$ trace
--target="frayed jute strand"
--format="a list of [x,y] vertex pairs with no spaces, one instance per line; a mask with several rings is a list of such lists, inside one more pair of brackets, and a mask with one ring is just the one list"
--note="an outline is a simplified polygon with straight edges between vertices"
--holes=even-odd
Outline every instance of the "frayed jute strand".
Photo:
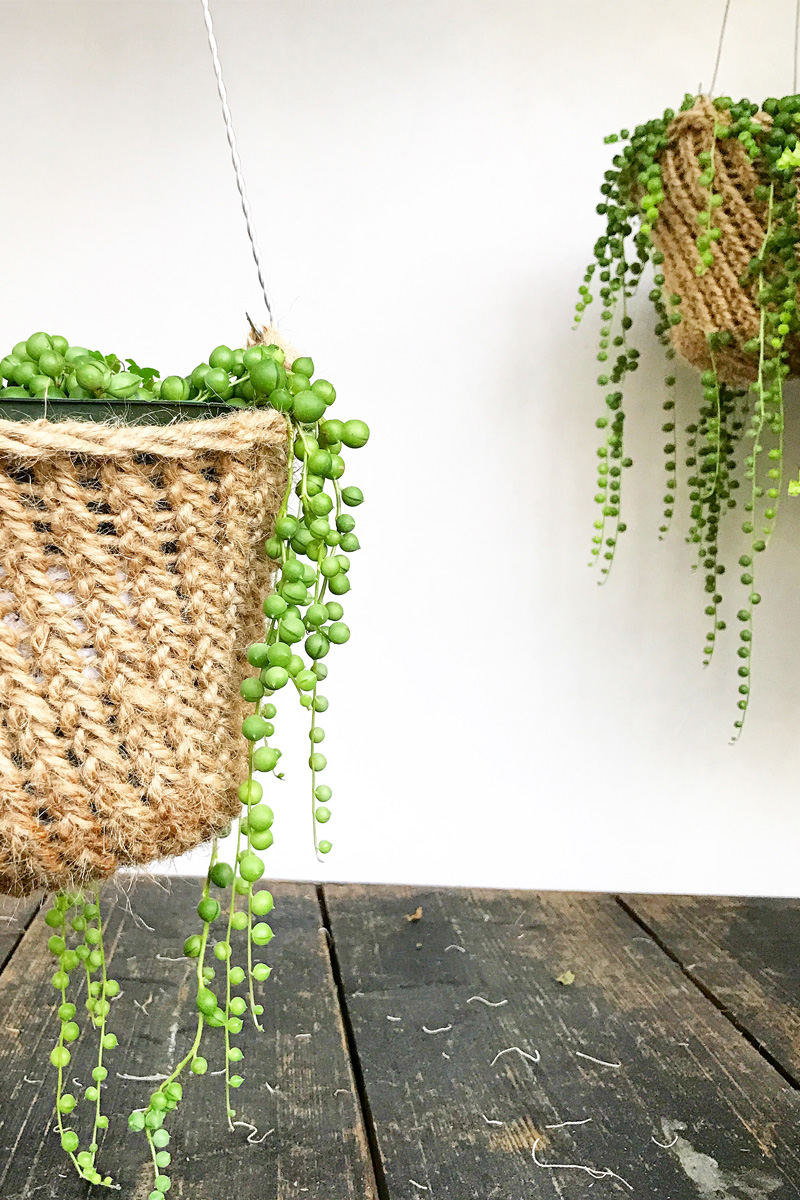
[[588,1054],[576,1050],[575,1054],[576,1056],[602,1066],[616,1069],[622,1066],[621,1062],[611,1062],[597,1058]]
[[532,1158],[537,1167],[553,1171],[568,1170],[573,1170],[589,1174],[592,1179],[597,1180],[608,1178],[617,1180],[630,1190],[634,1190],[632,1185],[625,1179],[609,1168],[599,1169],[591,1166],[580,1164],[552,1163],[545,1163],[538,1158],[536,1153],[538,1145],[542,1141],[541,1137],[537,1137],[532,1148]]
[[286,365],[293,363],[298,354],[296,348],[288,341],[280,330],[274,325],[261,326],[254,323],[248,318],[250,326],[247,340],[248,346],[259,345],[276,345],[284,352]]
[[661,1148],[667,1150],[673,1148],[677,1143],[679,1139],[677,1133],[669,1143],[662,1143],[653,1136],[651,1138],[652,1143]]
[[249,671],[243,652],[263,632],[262,602],[269,586],[270,566],[263,553],[285,489],[288,441],[285,418],[270,410],[247,410],[224,417],[163,426],[0,421],[0,891],[13,893],[81,887],[124,866],[139,866],[185,852],[217,834],[239,810],[237,787],[246,770],[239,683]]
[[262,1136],[258,1137],[258,1127],[249,1122],[248,1121],[232,1121],[233,1128],[242,1127],[251,1130],[246,1140],[248,1145],[259,1145],[263,1143],[269,1135],[275,1132],[274,1127],[266,1131]]
[[538,1050],[531,1054],[516,1046],[511,1046],[497,1053],[489,1065],[494,1066],[497,1061],[505,1055],[512,1052],[516,1052],[522,1057],[536,1064],[542,1060]]

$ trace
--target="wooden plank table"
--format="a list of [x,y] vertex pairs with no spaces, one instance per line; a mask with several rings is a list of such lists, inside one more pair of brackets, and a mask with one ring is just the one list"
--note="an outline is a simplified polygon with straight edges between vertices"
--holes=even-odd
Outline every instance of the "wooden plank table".
[[[631,1196],[647,1200],[800,1200],[800,923],[797,902],[325,885],[277,884],[275,894],[273,975],[262,988],[266,1034],[242,1031],[246,1083],[236,1097],[239,1116],[257,1128],[226,1132],[221,1079],[193,1080],[171,1121],[173,1197],[216,1200],[533,1200]],[[151,1188],[140,1137],[127,1134],[125,1114],[145,1101],[153,1085],[126,1076],[149,1076],[180,1056],[190,1041],[191,964],[180,958],[183,939],[193,927],[198,880],[145,880],[105,888],[112,970],[122,986],[112,1025],[120,1040],[106,1086],[105,1111],[116,1112],[101,1148],[126,1198],[145,1200]],[[71,1172],[53,1131],[52,1071],[47,1060],[56,1030],[46,927],[34,901],[0,903],[0,1199],[83,1200],[94,1192]],[[69,1072],[83,1083],[90,1070],[90,1049],[76,1042]]]

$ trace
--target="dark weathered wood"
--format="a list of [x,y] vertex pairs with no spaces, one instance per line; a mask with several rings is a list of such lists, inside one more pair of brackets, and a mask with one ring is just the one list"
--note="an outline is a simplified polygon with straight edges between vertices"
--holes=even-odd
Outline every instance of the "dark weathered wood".
[[41,902],[38,896],[22,899],[0,895],[0,972],[5,966],[39,907]]
[[[634,1196],[646,1200],[785,1200],[800,1197],[800,1160],[797,1144],[800,1097],[611,897],[573,895],[326,886],[325,894],[375,1136],[392,1200],[533,1200],[538,1197]],[[608,1168],[627,1182],[574,1169],[538,1167],[531,1156],[534,1145],[540,1162]],[[469,998],[476,995],[503,1005],[491,1008]],[[564,1121],[588,1123],[550,1129]],[[407,920],[422,908],[421,920]]]
[[[226,1130],[223,1079],[188,1077],[183,1104],[170,1118],[173,1186],[169,1196],[206,1200],[263,1200],[374,1200],[373,1176],[352,1079],[315,888],[309,885],[278,884],[274,889],[276,908],[270,919],[277,936],[263,957],[277,965],[272,977],[259,988],[265,1008],[265,1034],[258,1036],[247,1019],[237,1041],[246,1053],[241,1072],[247,1082],[234,1096],[239,1116],[268,1135],[261,1144],[247,1144],[249,1129]],[[111,971],[123,991],[114,1003],[109,1026],[119,1036],[120,1047],[106,1056],[110,1072],[103,1106],[112,1117],[99,1163],[122,1184],[122,1196],[145,1200],[152,1185],[145,1140],[127,1131],[127,1113],[145,1103],[155,1084],[121,1079],[117,1073],[150,1076],[175,1063],[189,1047],[194,1024],[191,999],[193,967],[181,955],[183,939],[197,927],[198,880],[138,881],[127,898],[112,886],[107,889],[108,943],[112,948]],[[54,1070],[47,1059],[56,1034],[46,929],[41,916],[34,921],[0,978],[0,1196],[5,1200],[76,1200],[91,1195],[62,1155],[53,1127]],[[87,1085],[93,1057],[84,1035],[75,1045],[69,1076]],[[209,1058],[211,1072],[224,1065],[221,1031],[211,1030],[218,1040]]]
[[724,1010],[800,1085],[800,900],[638,895],[621,897],[622,902],[652,931],[690,976],[711,993]]

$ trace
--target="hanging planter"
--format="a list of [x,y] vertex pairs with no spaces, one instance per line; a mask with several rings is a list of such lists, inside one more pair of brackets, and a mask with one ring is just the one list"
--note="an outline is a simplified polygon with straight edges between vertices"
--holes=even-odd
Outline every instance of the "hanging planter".
[[[224,1076],[225,1116],[233,1131],[242,1050],[235,1041],[248,1014],[261,1031],[259,989],[272,971],[261,955],[272,939],[272,895],[261,886],[274,818],[258,776],[276,775],[281,757],[273,723],[282,691],[296,695],[307,720],[313,842],[318,858],[330,852],[331,786],[318,780],[328,763],[322,750],[328,653],[351,637],[341,601],[350,589],[350,555],[360,548],[352,510],[364,501],[360,488],[341,483],[347,451],[365,446],[370,433],[364,421],[331,417],[336,391],[307,357],[295,355],[275,331],[207,0],[201,0],[239,195],[270,326],[253,325],[247,349],[219,346],[187,376],[171,376],[37,332],[0,360],[0,526],[0,890],[20,895],[39,887],[54,893],[47,913],[59,1031],[49,1059],[55,1071],[55,1128],[78,1176],[93,1185],[116,1186],[99,1168],[108,1056],[117,1049],[112,1007],[121,992],[105,953],[99,882],[122,866],[140,866],[212,841],[209,867],[184,952],[193,967],[189,1000],[195,1032],[176,1063],[153,1063],[154,1090],[127,1119],[153,1169],[149,1200],[161,1200],[171,1187],[168,1121],[190,1079],[206,1074],[211,1056]],[[97,1059],[87,1086],[70,1077],[71,1045],[82,1034],[95,1040]],[[233,829],[230,862],[218,841]]]
[[[770,540],[783,491],[784,379],[800,370],[800,320],[797,303],[800,278],[797,171],[800,166],[800,94],[756,103],[687,95],[680,109],[605,139],[619,147],[605,176],[598,212],[607,222],[580,290],[576,319],[581,322],[597,277],[602,308],[598,383],[605,395],[605,408],[596,425],[604,432],[599,457],[592,557],[606,578],[612,565],[619,535],[625,531],[621,500],[623,472],[633,464],[625,452],[625,376],[638,367],[639,351],[632,345],[633,310],[628,306],[648,266],[655,271],[649,297],[656,316],[655,331],[670,360],[678,354],[701,372],[701,391],[680,443],[673,375],[667,374],[664,413],[666,488],[661,536],[667,534],[683,487],[691,506],[687,541],[697,549],[696,567],[704,577],[708,629],[703,661],[708,664],[724,629],[720,531],[725,514],[739,507],[743,539],[738,556],[743,597],[738,603],[740,678],[736,737],[741,730],[749,702],[754,609],[761,599],[756,586],[757,561]],[[788,493],[800,492],[800,481],[792,481]]]
[[[40,333],[20,343],[0,364],[7,385],[0,392],[0,889],[20,895],[40,887],[55,894],[47,913],[61,1032],[49,1058],[57,1072],[56,1115],[62,1147],[88,1183],[113,1185],[97,1164],[99,1132],[108,1126],[101,1090],[117,1040],[108,1024],[119,988],[106,961],[98,882],[121,866],[140,866],[213,840],[210,865],[184,954],[196,964],[196,1036],[176,1067],[170,1063],[148,1101],[128,1117],[129,1128],[145,1135],[154,1168],[153,1197],[169,1189],[166,1119],[183,1097],[183,1078],[206,1073],[209,1052],[224,1063],[227,1120],[232,1127],[241,1053],[235,1041],[247,1012],[261,1029],[257,988],[271,973],[258,952],[272,941],[270,892],[260,888],[274,820],[257,775],[275,772],[282,754],[273,741],[277,693],[294,690],[309,720],[311,801],[317,854],[332,848],[319,834],[330,818],[331,789],[317,779],[326,766],[319,719],[329,703],[318,687],[328,674],[324,658],[351,636],[340,600],[349,590],[349,555],[360,548],[351,510],[363,501],[360,488],[340,485],[346,449],[364,446],[370,433],[363,421],[331,418],[335,387],[314,375],[312,359],[293,356],[270,328],[244,351],[220,346],[188,376],[167,378]],[[87,1034],[96,1036],[97,1064],[81,1098],[68,1089],[69,1046],[80,1034],[78,1002],[85,998]],[[235,821],[235,847],[229,864],[217,844]]]
[[[758,337],[760,322],[757,276],[750,269],[767,236],[768,205],[754,160],[743,141],[732,131],[730,112],[703,96],[673,118],[666,131],[667,144],[659,158],[661,199],[651,233],[653,245],[663,256],[664,293],[679,296],[681,321],[670,326],[671,342],[681,357],[701,371],[713,369],[721,382],[737,386],[757,379],[758,364],[751,342]],[[765,112],[755,113],[761,135],[772,131],[772,120]],[[723,335],[713,355],[708,339],[712,332]],[[646,191],[648,199],[657,193]]]
[[263,625],[262,601],[269,587],[269,566],[263,551],[285,492],[287,443],[286,420],[272,409],[164,425],[0,420],[0,857],[0,890],[13,893],[83,887],[124,866],[139,866],[190,850],[220,832],[239,811],[237,790],[247,767],[238,684],[246,668],[244,653]]

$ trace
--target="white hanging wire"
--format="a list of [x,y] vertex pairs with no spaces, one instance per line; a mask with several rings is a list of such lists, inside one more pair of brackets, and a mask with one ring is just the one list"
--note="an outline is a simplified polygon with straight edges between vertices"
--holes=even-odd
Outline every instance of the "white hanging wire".
[[[792,88],[793,94],[797,94],[798,84],[800,45],[800,0],[796,0],[793,47],[793,83]],[[713,96],[720,64],[724,38],[731,4],[731,0],[726,0],[712,78],[708,95]]]
[[731,0],[726,0],[721,29],[719,39],[713,73],[709,89],[709,96],[713,96],[720,64],[723,44],[731,2]]
[[270,324],[274,324],[273,313],[263,273],[261,254],[256,235],[250,206],[247,197],[241,161],[237,148],[236,139],[214,32],[209,4],[209,0],[201,0],[210,50],[214,68],[230,152],[248,235]]

